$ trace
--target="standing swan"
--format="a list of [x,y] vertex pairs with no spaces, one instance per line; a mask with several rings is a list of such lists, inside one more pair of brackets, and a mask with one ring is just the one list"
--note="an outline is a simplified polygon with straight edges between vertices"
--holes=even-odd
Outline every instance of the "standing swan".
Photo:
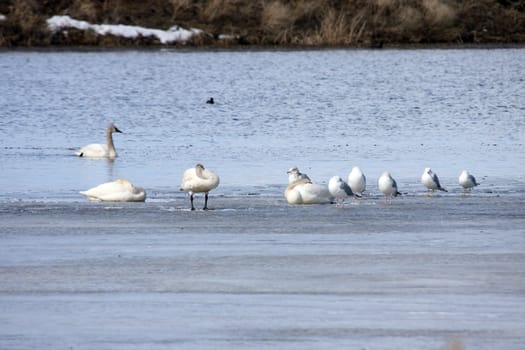
[[108,158],[112,159],[117,156],[113,141],[112,134],[115,132],[122,133],[114,124],[110,124],[106,130],[106,138],[107,144],[90,144],[79,149],[75,154],[80,157],[99,158]]
[[146,191],[141,187],[135,186],[127,180],[123,179],[120,179],[99,185],[86,191],[81,191],[80,194],[84,195],[91,201],[102,201],[125,202],[144,202],[146,198]]
[[180,190],[183,191],[188,192],[190,196],[191,210],[195,210],[193,203],[193,193],[205,193],[205,201],[204,205],[203,210],[208,210],[207,204],[208,200],[208,192],[216,188],[219,184],[219,177],[214,173],[204,168],[203,164],[198,164],[193,168],[188,169],[184,172],[182,181],[180,186]]

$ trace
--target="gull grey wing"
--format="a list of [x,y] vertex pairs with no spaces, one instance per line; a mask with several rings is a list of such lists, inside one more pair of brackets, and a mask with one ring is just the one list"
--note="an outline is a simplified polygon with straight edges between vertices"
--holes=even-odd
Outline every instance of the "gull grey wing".
[[437,186],[438,188],[442,188],[441,187],[438,176],[432,172],[431,177],[433,181]]
[[475,186],[478,186],[479,184],[479,182],[478,184],[474,176],[473,175],[469,175],[468,177],[470,181],[472,181]]
[[340,188],[345,191],[345,193],[349,196],[353,195],[353,193],[351,189],[347,183],[343,181],[342,183],[341,181]]

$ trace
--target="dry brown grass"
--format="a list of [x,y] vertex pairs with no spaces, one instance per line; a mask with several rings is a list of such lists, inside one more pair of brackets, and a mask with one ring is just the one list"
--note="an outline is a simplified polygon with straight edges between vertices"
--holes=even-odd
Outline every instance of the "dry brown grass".
[[93,23],[97,23],[99,20],[101,11],[101,7],[99,3],[93,0],[75,0],[71,6],[71,14],[76,18],[87,21]]
[[60,44],[76,45],[151,45],[156,43],[143,39],[135,41],[95,37],[93,33],[73,33],[68,37],[60,37],[61,33],[51,34],[46,29],[45,19],[55,14],[68,14],[73,17],[95,23],[130,24],[165,29],[175,25],[200,28],[214,34],[195,39],[193,45],[223,45],[214,38],[215,34],[228,34],[241,35],[241,43],[268,45],[303,45],[320,46],[335,45],[362,46],[378,44],[428,43],[495,42],[525,41],[525,5],[518,1],[508,0],[350,0],[343,1],[327,0],[145,0],[58,0],[46,3],[36,0],[0,0],[0,8],[9,19],[0,23],[0,46],[45,44],[50,41]]
[[457,15],[457,8],[453,8],[453,6],[446,3],[441,0],[423,0],[422,5],[424,12],[426,21],[431,25],[448,26],[452,25]]
[[263,8],[262,17],[261,23],[264,29],[271,31],[280,31],[289,29],[290,26],[294,24],[295,20],[291,9],[288,5],[284,4],[280,1],[272,1],[272,2],[265,4]]

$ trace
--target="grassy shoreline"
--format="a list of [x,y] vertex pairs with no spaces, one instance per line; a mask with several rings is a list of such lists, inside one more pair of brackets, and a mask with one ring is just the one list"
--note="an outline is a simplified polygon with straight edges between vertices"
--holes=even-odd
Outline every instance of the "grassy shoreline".
[[77,45],[45,46],[28,46],[6,47],[0,47],[0,53],[5,52],[57,52],[61,51],[68,52],[91,52],[145,51],[170,50],[181,52],[208,52],[212,51],[221,52],[243,52],[266,51],[301,51],[346,50],[458,50],[462,49],[469,50],[517,49],[525,49],[525,43],[509,43],[465,44],[439,44],[401,44],[384,46],[380,49],[365,47],[337,46],[287,46],[283,45],[279,46],[264,46],[260,45],[238,46],[170,46],[160,45],[156,46],[134,47],[127,46],[119,47],[108,47]]
[[[34,0],[8,0],[0,4],[0,12],[5,18],[0,21],[0,47],[69,47],[79,46],[109,48],[176,47],[193,47],[216,48],[247,47],[336,48],[343,47],[370,48],[415,46],[521,44],[525,44],[525,3],[517,0],[353,0],[346,1],[324,0],[147,0],[140,2],[129,0],[62,0],[45,2]],[[51,32],[47,26],[46,20],[55,15],[66,15],[75,19],[95,24],[116,24],[131,25],[165,30],[175,25],[185,28],[198,28],[203,30],[203,34],[195,36],[186,42],[163,45],[156,38],[143,36],[133,39],[109,35],[98,35],[91,30],[70,29]],[[228,40],[219,39],[220,34],[232,35]]]

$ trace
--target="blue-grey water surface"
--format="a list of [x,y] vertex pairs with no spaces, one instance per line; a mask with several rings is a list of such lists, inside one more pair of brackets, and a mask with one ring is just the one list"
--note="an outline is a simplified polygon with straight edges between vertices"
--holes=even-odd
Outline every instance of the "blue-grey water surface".
[[[525,48],[509,49],[256,51],[197,51],[185,50],[60,52],[5,51],[0,53],[0,325],[0,349],[256,349],[455,349],[454,338],[465,349],[525,349],[525,119]],[[365,197],[349,200],[343,208],[332,205],[288,206],[282,194],[287,182],[286,170],[295,164],[316,182],[326,182],[333,174],[345,178],[353,165],[360,165],[369,180]],[[190,212],[187,196],[178,190],[183,171],[199,162],[220,174],[222,184],[210,194],[210,210]],[[123,177],[147,189],[146,203],[89,203],[77,192]],[[104,142],[105,127],[112,121],[124,132],[113,136],[119,157],[113,161],[77,158],[73,152],[82,145]],[[397,180],[403,196],[386,203],[376,187],[377,177],[388,169]],[[449,192],[427,196],[419,178],[425,166],[434,169]],[[463,168],[473,173],[482,184],[466,196],[456,181]],[[197,195],[196,206],[202,206],[202,197]],[[216,104],[204,103],[213,96]]]

